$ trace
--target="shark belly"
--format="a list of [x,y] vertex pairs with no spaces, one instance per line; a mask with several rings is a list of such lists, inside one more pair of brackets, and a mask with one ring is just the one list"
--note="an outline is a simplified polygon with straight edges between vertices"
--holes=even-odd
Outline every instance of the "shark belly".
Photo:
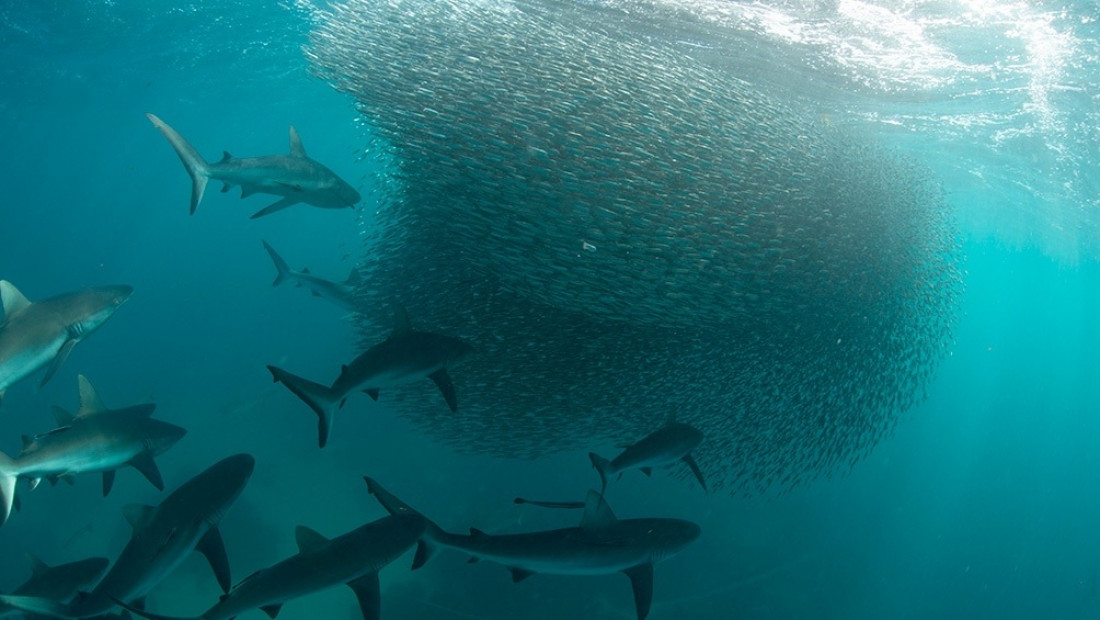
[[628,545],[570,540],[553,532],[530,534],[491,536],[486,541],[467,540],[462,537],[439,543],[483,560],[495,562],[511,568],[516,568],[537,573],[567,575],[599,575],[616,573],[648,561],[648,554],[642,549]]
[[54,358],[68,337],[64,330],[39,330],[39,333],[8,333],[8,330],[20,330],[20,324],[15,324],[0,330],[0,392],[43,367]]
[[57,475],[105,471],[117,469],[125,465],[132,459],[143,452],[143,447],[139,445],[108,445],[89,447],[76,444],[67,446],[60,446],[35,452],[17,460],[16,466],[21,475],[30,478],[39,478]]

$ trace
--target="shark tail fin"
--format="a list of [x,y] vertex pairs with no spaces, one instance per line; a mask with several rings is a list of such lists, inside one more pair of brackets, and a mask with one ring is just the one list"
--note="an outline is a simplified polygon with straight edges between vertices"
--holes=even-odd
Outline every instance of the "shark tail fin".
[[384,509],[392,515],[414,515],[424,520],[426,527],[424,536],[419,540],[412,565],[413,570],[420,568],[429,560],[436,551],[437,543],[449,535],[433,522],[381,486],[377,481],[365,475],[364,480],[368,487],[368,492],[375,496]]
[[318,435],[319,447],[325,447],[330,436],[333,416],[342,399],[328,387],[305,379],[274,366],[267,366],[268,370],[272,373],[274,380],[282,383],[293,393],[309,406],[318,415]]
[[11,458],[0,451],[0,525],[4,524],[11,512],[15,496],[15,488],[18,477],[14,462]]
[[608,476],[614,473],[612,463],[608,460],[594,453],[588,453],[593,466],[599,474],[601,479],[601,496],[606,489]]
[[277,270],[277,274],[271,286],[277,286],[285,281],[290,271],[288,263],[276,252],[272,246],[263,240],[263,245],[273,262]]
[[155,127],[165,136],[176,152],[186,169],[192,180],[192,191],[190,207],[190,213],[194,214],[203,197],[208,180],[209,170],[209,165],[198,153],[178,132],[151,113],[145,114]]

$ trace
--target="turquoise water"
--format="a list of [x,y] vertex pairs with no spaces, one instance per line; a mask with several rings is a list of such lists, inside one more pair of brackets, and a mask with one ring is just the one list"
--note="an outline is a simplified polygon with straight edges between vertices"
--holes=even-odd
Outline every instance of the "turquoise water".
[[[270,379],[265,364],[327,372],[356,355],[359,334],[341,310],[294,290],[269,286],[275,272],[260,243],[267,239],[294,265],[340,280],[369,248],[361,240],[373,225],[370,182],[383,164],[362,151],[370,137],[353,101],[313,75],[304,53],[318,8],[308,4],[217,1],[184,5],[135,2],[0,7],[0,108],[5,118],[0,273],[33,300],[95,284],[130,283],[137,292],[110,322],[76,349],[57,377],[41,390],[28,378],[5,396],[0,451],[17,453],[20,435],[48,431],[50,405],[75,408],[77,373],[88,375],[109,407],[154,400],[160,418],[189,428],[188,437],[158,459],[169,490],[222,456],[245,450],[257,456],[257,473],[222,525],[235,579],[294,553],[293,528],[301,523],[333,536],[383,515],[359,477],[368,473],[452,530],[525,531],[572,524],[574,515],[513,507],[513,496],[572,499],[597,482],[582,450],[529,461],[466,455],[427,437],[385,407],[354,400],[339,416],[334,442],[319,452],[309,411]],[[959,224],[965,284],[951,346],[921,404],[902,414],[896,431],[850,471],[805,483],[784,494],[745,497],[708,493],[667,475],[627,474],[609,497],[619,516],[672,516],[697,521],[705,532],[698,543],[657,567],[653,617],[804,618],[965,618],[1100,617],[1096,439],[1100,388],[1097,238],[1097,14],[1089,3],[1062,6],[991,3],[911,3],[893,14],[860,2],[821,7],[701,4],[697,10],[763,47],[755,63],[788,63],[768,78],[781,82],[809,75],[804,92],[832,122],[852,125],[930,168]],[[444,553],[414,574],[405,557],[383,571],[383,618],[633,617],[628,582],[620,575],[590,578],[538,576],[515,586],[500,566]],[[358,212],[300,207],[252,222],[247,216],[268,202],[210,192],[194,217],[187,214],[188,179],[144,112],[161,115],[210,159],[222,148],[241,156],[284,152],[292,122],[311,156],[329,166],[368,197]],[[107,500],[94,477],[24,495],[24,507],[0,531],[0,590],[25,579],[24,551],[56,564],[92,555],[115,556],[130,534],[119,512],[127,502],[157,503],[162,497],[133,471],[124,471]],[[198,614],[219,594],[203,560],[196,554],[149,596],[151,610]],[[342,587],[288,603],[279,618],[357,618],[354,598]],[[613,442],[590,447],[611,454]]]

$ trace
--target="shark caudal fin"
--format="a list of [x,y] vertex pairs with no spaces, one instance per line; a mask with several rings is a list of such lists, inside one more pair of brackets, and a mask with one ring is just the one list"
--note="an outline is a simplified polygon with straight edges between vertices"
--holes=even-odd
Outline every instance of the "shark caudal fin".
[[412,515],[423,519],[426,527],[424,535],[418,542],[412,566],[413,570],[420,568],[429,560],[436,550],[436,543],[449,536],[440,527],[381,486],[377,481],[367,476],[363,476],[368,488],[368,492],[375,496],[384,509],[392,515]]
[[4,524],[11,512],[15,497],[15,488],[18,477],[14,461],[4,453],[0,452],[0,525]]
[[287,262],[264,240],[263,245],[277,269],[277,274],[271,286],[278,286],[286,280],[291,270]]
[[319,447],[325,447],[330,435],[333,416],[336,409],[340,406],[342,398],[326,386],[305,379],[274,366],[266,366],[272,374],[275,382],[281,382],[293,393],[309,406],[318,415],[318,437]]
[[192,180],[192,192],[190,206],[190,213],[194,214],[203,197],[208,179],[209,165],[198,153],[181,135],[155,115],[149,113],[145,114],[155,127],[165,136],[176,152],[186,169]]
[[605,492],[609,475],[614,474],[612,462],[594,453],[588,453],[593,466],[599,474],[601,479],[601,495]]

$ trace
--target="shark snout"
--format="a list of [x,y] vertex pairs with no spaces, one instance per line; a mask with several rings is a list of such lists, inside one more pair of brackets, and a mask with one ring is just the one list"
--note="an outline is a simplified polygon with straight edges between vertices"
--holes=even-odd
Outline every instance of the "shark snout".
[[114,285],[101,287],[96,290],[106,298],[108,304],[116,308],[126,302],[134,292],[133,287],[128,285]]
[[155,455],[162,454],[178,442],[187,434],[187,430],[181,427],[170,424],[164,424],[153,436],[151,442],[151,451]]

